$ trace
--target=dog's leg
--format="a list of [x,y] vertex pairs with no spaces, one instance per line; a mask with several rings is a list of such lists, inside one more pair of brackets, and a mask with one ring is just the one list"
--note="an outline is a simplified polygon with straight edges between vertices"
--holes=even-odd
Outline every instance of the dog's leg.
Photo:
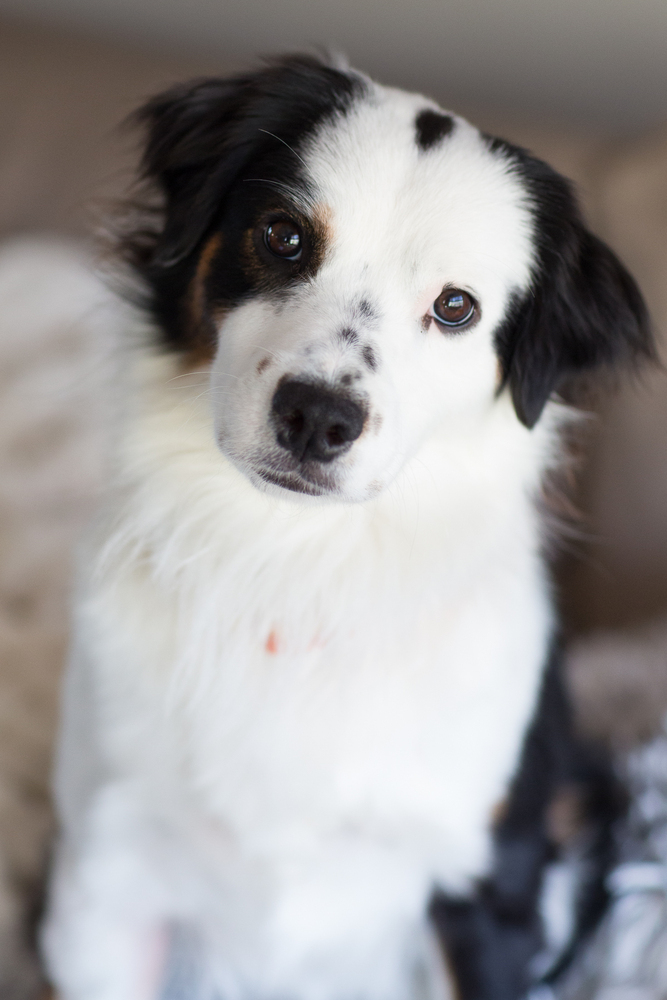
[[49,978],[57,990],[59,1000],[157,1000],[163,980],[169,942],[167,922],[161,916],[155,888],[139,860],[126,850],[110,850],[105,842],[91,841],[78,854],[62,847],[52,885],[49,912],[42,931],[42,944]]
[[590,933],[606,907],[605,878],[613,863],[612,824],[624,807],[621,794],[610,770],[585,749],[574,735],[568,701],[562,685],[558,660],[554,658],[546,673],[536,715],[526,737],[521,762],[502,815],[495,829],[495,861],[491,872],[470,898],[458,898],[437,892],[432,901],[430,911],[449,960],[461,1000],[520,1000],[535,982],[531,963],[545,943],[540,910],[545,865],[556,857],[558,839],[550,828],[550,808],[560,788],[577,788],[583,805],[581,819],[586,820],[588,848],[585,867],[586,875],[572,901],[572,936],[543,982],[552,982],[572,959],[581,941]]
[[168,945],[167,925],[160,889],[152,873],[142,797],[128,780],[109,781],[106,765],[97,745],[95,701],[91,680],[93,673],[82,646],[75,644],[65,683],[63,710],[64,724],[57,757],[56,792],[62,834],[51,879],[48,910],[41,932],[41,941],[48,977],[56,989],[59,1000],[155,1000],[161,984]]
[[[456,987],[456,993],[460,1000],[517,1000],[525,996],[531,983],[530,970],[531,960],[538,952],[542,939],[536,896],[531,892],[522,898],[519,893],[513,893],[511,899],[505,898],[490,879],[475,897],[467,899],[438,894],[432,901],[430,912],[445,947]],[[536,857],[530,858],[531,848],[526,845],[526,871],[534,868]]]

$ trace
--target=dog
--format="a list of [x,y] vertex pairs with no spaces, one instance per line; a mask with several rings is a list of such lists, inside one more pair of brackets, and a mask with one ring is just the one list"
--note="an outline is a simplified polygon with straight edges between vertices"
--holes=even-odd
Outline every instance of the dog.
[[[183,995],[245,1000],[403,1000],[456,994],[464,1000],[516,1000],[562,965],[603,909],[615,801],[613,787],[576,741],[558,664],[556,622],[544,549],[547,529],[539,500],[545,475],[561,463],[561,432],[572,412],[552,396],[576,375],[653,356],[645,306],[635,283],[609,249],[585,228],[570,185],[546,164],[417,95],[383,87],[343,65],[297,55],[231,79],[205,79],[172,88],[144,106],[146,211],[123,239],[122,252],[147,291],[145,317],[130,320],[109,488],[81,556],[72,657],[66,680],[56,788],[61,830],[42,942],[49,974],[62,1000],[147,1000],[164,996],[177,941],[189,940],[196,973]],[[589,837],[588,878],[572,891],[569,922],[549,969],[543,894],[555,849],[549,806],[560,786],[595,774],[598,818]]]

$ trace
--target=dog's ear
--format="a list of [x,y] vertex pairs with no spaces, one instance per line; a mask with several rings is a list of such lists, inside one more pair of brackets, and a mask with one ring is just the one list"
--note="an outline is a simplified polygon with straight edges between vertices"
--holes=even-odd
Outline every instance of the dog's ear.
[[533,218],[536,255],[531,286],[527,293],[514,297],[508,316],[495,335],[502,371],[502,387],[509,387],[517,414],[526,426],[533,427],[549,398],[567,378],[598,366],[609,366],[655,358],[655,349],[642,296],[633,279],[608,247],[585,228],[570,184],[552,169],[519,148],[494,139],[491,147],[506,156],[526,187]]
[[[193,250],[220,208],[226,194],[245,164],[265,147],[280,142],[284,151],[306,134],[324,116],[345,109],[364,85],[363,78],[304,54],[277,59],[256,72],[229,78],[201,79],[177,86],[153,98],[132,117],[147,132],[142,174],[163,194],[164,202],[162,229],[154,242],[152,264],[166,268],[181,261]],[[297,156],[293,165],[296,175],[299,165]]]
[[231,181],[241,164],[245,149],[233,141],[249,86],[249,77],[230,80],[212,78],[192,81],[172,88],[156,96],[134,114],[133,122],[143,127],[146,133],[146,143],[142,163],[142,176],[158,189],[164,200],[161,232],[156,236],[151,265],[169,267],[188,255],[209,223],[216,201]]

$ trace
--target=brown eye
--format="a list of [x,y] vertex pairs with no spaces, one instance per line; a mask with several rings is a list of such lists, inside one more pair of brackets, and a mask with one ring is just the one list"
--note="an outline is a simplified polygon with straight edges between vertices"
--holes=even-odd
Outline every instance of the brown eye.
[[285,219],[277,221],[269,225],[264,232],[264,243],[272,254],[283,259],[294,260],[300,256],[302,248],[302,236],[300,228],[293,221]]
[[476,315],[476,304],[471,295],[460,289],[445,288],[441,294],[432,305],[430,313],[439,323],[446,326],[459,328],[467,326]]

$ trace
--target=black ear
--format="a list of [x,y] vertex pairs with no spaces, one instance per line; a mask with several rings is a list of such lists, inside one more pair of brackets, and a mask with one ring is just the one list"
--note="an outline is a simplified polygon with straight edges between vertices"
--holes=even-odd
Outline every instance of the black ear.
[[[167,268],[183,259],[194,249],[220,208],[223,198],[246,163],[270,144],[280,142],[284,149],[298,142],[324,117],[346,109],[355,95],[365,88],[363,78],[336,68],[310,56],[293,56],[275,60],[259,71],[227,79],[215,78],[197,80],[175,87],[153,98],[133,116],[147,133],[142,176],[158,188],[164,199],[161,229],[152,242],[150,263],[155,267]],[[294,156],[294,170],[298,171],[298,158]]]
[[491,148],[505,156],[524,182],[533,214],[536,255],[532,284],[527,294],[516,295],[507,318],[495,335],[505,385],[509,387],[518,416],[527,427],[534,426],[550,396],[567,378],[590,369],[655,358],[655,349],[644,302],[635,282],[608,247],[588,231],[584,225],[570,184],[544,163],[530,156],[527,152],[498,140],[491,140]]
[[167,267],[178,262],[194,247],[209,223],[216,199],[232,180],[241,163],[244,149],[233,142],[235,124],[240,117],[250,83],[248,78],[229,80],[213,78],[193,81],[174,87],[156,96],[135,113],[132,120],[146,131],[146,143],[142,161],[142,178],[152,183],[163,197],[162,230],[155,235],[151,265]]

